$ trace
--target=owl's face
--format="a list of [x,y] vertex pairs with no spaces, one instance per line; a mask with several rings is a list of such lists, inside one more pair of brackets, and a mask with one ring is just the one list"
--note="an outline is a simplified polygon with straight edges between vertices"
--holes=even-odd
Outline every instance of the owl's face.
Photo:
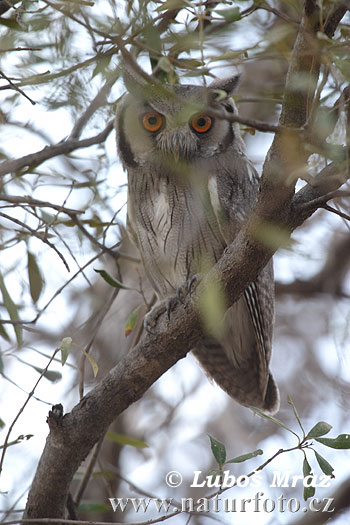
[[136,164],[141,165],[152,163],[156,160],[162,159],[186,162],[199,158],[209,157],[227,147],[234,139],[234,126],[225,119],[214,117],[210,114],[210,110],[222,110],[229,115],[235,112],[235,106],[230,96],[237,83],[238,77],[232,79],[216,82],[209,87],[202,87],[190,85],[176,85],[169,89],[168,96],[162,96],[156,93],[146,99],[136,93],[126,95],[117,114],[119,151],[125,166]]

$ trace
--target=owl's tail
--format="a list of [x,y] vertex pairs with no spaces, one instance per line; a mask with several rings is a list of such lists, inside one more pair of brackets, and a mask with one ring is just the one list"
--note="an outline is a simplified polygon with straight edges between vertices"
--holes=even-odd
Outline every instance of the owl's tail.
[[[210,341],[193,350],[193,353],[210,379],[212,379],[232,398],[244,406],[253,406],[259,408],[270,415],[275,414],[279,408],[279,393],[278,388],[270,372],[259,370],[259,363],[255,360],[251,360],[235,365],[229,360],[225,351],[221,344],[213,341]],[[260,376],[265,373],[265,378]]]

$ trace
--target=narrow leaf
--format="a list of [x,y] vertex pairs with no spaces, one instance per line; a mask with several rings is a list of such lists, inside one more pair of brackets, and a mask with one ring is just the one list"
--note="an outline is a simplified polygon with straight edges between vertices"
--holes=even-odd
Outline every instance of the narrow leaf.
[[[4,304],[8,312],[10,319],[15,322],[19,320],[18,310],[16,305],[13,301],[8,292],[2,275],[0,273],[0,288],[3,298]],[[13,326],[15,332],[18,345],[21,346],[22,342],[22,329],[20,325],[15,323]]]
[[129,436],[112,432],[107,432],[106,434],[106,438],[118,444],[123,445],[129,445],[138,448],[146,448],[150,446],[145,442],[145,441],[133,438]]
[[207,477],[220,477],[220,479],[222,478],[223,474],[222,470],[218,469],[213,469],[208,472]]
[[281,421],[276,418],[269,416],[262,411],[258,408],[252,406],[248,407],[255,412],[255,413],[261,417],[271,421],[272,422],[273,422],[279,426],[290,432],[294,435],[299,439],[299,437],[293,430],[288,427]]
[[316,438],[316,441],[320,442],[322,444],[331,448],[338,449],[350,449],[350,434],[341,434],[336,438]]
[[[303,496],[305,501],[309,498],[314,496],[315,492],[315,487],[311,486],[307,486],[307,487],[304,486]],[[306,455],[305,455],[303,463],[303,474],[304,478],[305,478],[311,475],[312,473],[311,467],[307,460]]]
[[288,402],[291,406],[293,410],[295,416],[302,431],[305,436],[305,432],[301,422],[300,417],[292,400],[290,396],[288,394]]
[[104,270],[95,269],[94,267],[94,270],[95,272],[100,274],[101,276],[110,286],[121,289],[130,289],[130,288],[125,286],[117,280],[112,277],[109,273]]
[[328,463],[329,462],[314,450],[315,455],[318,463],[321,469],[324,473],[325,474],[331,477],[332,478],[336,477],[333,474],[334,468]]
[[71,350],[72,342],[72,338],[70,337],[66,337],[62,339],[61,344],[59,348],[61,352],[61,360],[62,366],[65,364]]
[[232,8],[217,10],[215,12],[224,18],[226,22],[232,22],[237,21],[241,19],[240,9],[238,7],[234,7]]
[[226,450],[224,445],[211,436],[209,434],[209,437],[211,445],[211,449],[215,459],[220,466],[224,464],[226,459]]
[[3,324],[0,321],[0,336],[4,338],[6,341],[10,341],[10,338]]
[[28,251],[27,256],[27,267],[29,283],[30,291],[31,296],[34,303],[38,301],[43,289],[43,279],[41,274],[40,269],[37,263],[36,258],[32,253]]
[[79,346],[80,349],[87,359],[88,359],[93,370],[94,377],[96,377],[98,372],[99,368],[96,362],[91,356],[91,355],[86,352],[85,349]]
[[89,514],[99,512],[99,513],[104,512],[110,512],[111,508],[106,504],[99,502],[90,502],[85,500],[80,503],[79,502],[78,510],[80,514],[80,512],[89,513]]
[[322,436],[328,433],[332,428],[332,426],[325,422],[321,421],[320,421],[309,431],[306,437],[307,438],[314,438]]
[[130,334],[134,329],[136,325],[138,319],[138,315],[140,307],[140,304],[137,308],[132,311],[127,320],[124,327],[124,332],[126,337],[130,335]]
[[247,460],[263,454],[263,450],[259,449],[254,451],[253,452],[238,456],[225,462],[226,463],[239,463],[243,462]]
[[157,12],[179,9],[183,7],[187,4],[186,0],[166,0],[162,5],[155,10]]
[[54,383],[58,381],[62,378],[62,376],[60,372],[47,370],[43,373],[44,368],[43,370],[42,368],[30,365],[35,370],[40,374],[44,373],[43,374],[43,378],[44,377],[48,380]]
[[5,427],[5,423],[0,417],[0,429],[4,428]]

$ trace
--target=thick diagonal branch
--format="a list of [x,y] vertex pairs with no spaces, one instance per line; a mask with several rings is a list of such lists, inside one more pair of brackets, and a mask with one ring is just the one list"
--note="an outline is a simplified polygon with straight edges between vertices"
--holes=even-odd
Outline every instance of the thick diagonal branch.
[[257,224],[274,222],[291,233],[311,212],[306,206],[307,212],[303,211],[308,201],[319,197],[320,189],[308,187],[307,191],[303,189],[290,201],[287,215],[284,202],[277,197],[271,201],[269,193],[262,192],[254,212],[233,243],[226,251],[218,263],[202,282],[193,298],[188,297],[176,307],[169,322],[166,315],[160,316],[155,336],[148,334],[94,389],[90,391],[72,411],[63,418],[62,424],[51,428],[43,454],[40,460],[29,496],[25,518],[63,517],[70,484],[74,474],[95,443],[99,440],[113,420],[129,406],[142,397],[143,393],[168,369],[187,354],[204,335],[196,305],[200,299],[200,295],[209,282],[220,280],[226,292],[229,306],[236,301],[265,265],[279,246],[264,246],[258,241],[255,235]]

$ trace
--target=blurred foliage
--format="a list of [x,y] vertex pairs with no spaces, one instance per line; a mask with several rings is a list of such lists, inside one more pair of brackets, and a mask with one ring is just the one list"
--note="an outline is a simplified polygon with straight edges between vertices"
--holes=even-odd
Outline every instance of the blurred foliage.
[[[184,0],[107,0],[37,1],[23,0],[10,3],[0,0],[0,125],[1,129],[0,160],[6,162],[71,139],[78,140],[96,136],[113,119],[118,101],[124,91],[120,68],[122,51],[133,67],[135,63],[162,83],[209,83],[213,78],[243,71],[240,89],[235,97],[241,115],[277,124],[287,71],[304,4],[301,0],[188,1]],[[73,149],[70,154],[48,157],[46,161],[32,162],[2,175],[0,193],[0,248],[2,252],[0,275],[0,371],[5,379],[4,371],[21,351],[32,351],[33,364],[24,365],[40,374],[45,370],[35,342],[44,339],[51,352],[63,335],[83,325],[88,331],[87,344],[74,345],[89,359],[94,375],[100,369],[107,369],[115,363],[114,347],[119,340],[105,329],[99,340],[97,333],[115,298],[121,297],[115,317],[125,310],[125,316],[113,323],[113,329],[130,336],[128,345],[133,346],[140,334],[140,308],[149,309],[153,301],[141,270],[137,268],[138,255],[118,246],[125,237],[125,178],[117,162],[113,138],[109,133],[106,139],[87,148]],[[309,173],[296,173],[296,178],[311,180],[330,160],[343,161],[349,138],[349,109],[343,93],[350,80],[349,51],[349,14],[343,19],[332,39],[323,32],[323,20],[338,4],[337,0],[318,1],[320,21],[317,43],[320,65],[320,76],[305,136],[305,146],[309,159]],[[213,332],[220,330],[217,305],[224,306],[220,290],[215,288],[203,307],[203,319]],[[140,448],[146,440],[134,438],[134,420],[128,427],[106,437]],[[275,225],[262,225],[260,233],[262,242],[270,244],[285,238],[285,232]],[[139,433],[166,432],[155,414],[154,421],[138,425]],[[345,434],[333,440],[312,435],[318,442],[334,448],[344,448]],[[242,125],[248,144],[259,144],[263,137],[251,127]],[[287,309],[280,335],[288,340],[292,311]],[[109,270],[96,270],[109,285],[100,292],[95,287],[96,265]],[[71,351],[72,337],[63,338],[61,349],[63,364]],[[309,79],[301,74],[295,78],[295,87],[302,91],[310,88]],[[172,421],[177,408],[158,398],[156,403],[170,410],[164,421]],[[313,342],[294,323],[293,328],[309,349]],[[249,149],[260,163],[265,146]],[[62,377],[58,372],[46,371],[44,376],[52,382]],[[250,437],[251,423],[242,416],[239,420]],[[213,453],[220,467],[226,460],[213,451],[219,447],[212,441]],[[340,210],[346,209],[345,199],[340,196],[335,205]],[[114,350],[103,354],[103,336]],[[250,459],[259,453],[260,449],[234,459]],[[313,307],[306,305],[301,316],[307,320]],[[322,471],[329,469],[319,454],[316,458]],[[323,255],[306,253],[306,262]],[[99,363],[90,354],[91,348],[98,352]],[[299,341],[300,359],[307,354]],[[123,338],[119,356],[128,348]],[[301,247],[292,244],[288,256]],[[32,436],[22,434],[13,444]],[[305,458],[304,475],[311,471]],[[36,339],[31,330],[34,326],[40,335]],[[132,305],[126,298],[133,293]],[[327,385],[320,366],[319,374]],[[315,399],[309,394],[308,404]]]
[[[216,2],[198,0],[191,2],[182,0],[119,2],[113,0],[54,2],[50,0],[31,2],[27,0],[2,9],[0,19],[2,65],[0,70],[1,112],[1,125],[8,139],[0,144],[0,156],[4,160],[21,155],[21,149],[14,147],[12,136],[15,128],[16,144],[23,144],[25,152],[36,152],[35,144],[49,145],[72,136],[92,136],[113,118],[116,103],[123,90],[118,67],[122,52],[127,52],[130,59],[163,82],[188,82],[194,76],[206,82],[217,73],[248,69],[250,65],[264,63],[283,64],[286,71],[302,10],[302,1],[234,1]],[[110,176],[113,165],[103,142],[89,149],[78,150],[66,156],[28,166],[3,176],[0,191],[4,196],[45,194],[49,203],[57,188],[57,197],[52,202],[64,206],[67,201],[76,203],[84,215],[78,215],[82,228],[78,230],[72,217],[43,205],[33,206],[18,202],[3,205],[10,213],[1,215],[1,250],[8,250],[13,266],[6,268],[0,284],[3,298],[2,319],[14,322],[17,341],[21,345],[21,328],[17,321],[28,319],[34,305],[39,313],[43,307],[48,274],[41,268],[42,252],[38,239],[47,244],[53,242],[67,268],[74,265],[80,268],[79,253],[87,244],[92,255],[116,244],[121,235],[115,225],[120,222],[113,200],[120,190],[116,177]],[[341,23],[333,39],[322,33],[322,17],[336,7],[337,2],[320,3],[319,15],[321,22],[318,34],[318,50],[321,66],[320,82],[310,115],[310,126],[313,130],[307,147],[315,165],[321,165],[325,158],[344,158],[343,149],[329,145],[324,149],[323,142],[335,129],[344,106],[340,96],[349,78],[348,24]],[[269,105],[271,118],[275,118],[283,93],[283,74],[278,70],[279,86],[262,78],[260,99],[250,95],[256,109]],[[20,289],[9,293],[7,283],[18,270],[17,245],[22,245],[20,261],[27,251],[27,279],[15,277]],[[269,243],[284,234],[272,225],[263,235]],[[298,89],[309,89],[308,80],[301,75],[295,79]],[[250,98],[249,92],[243,91],[236,96],[244,113],[245,99]],[[12,336],[6,326],[2,323],[0,336],[6,339]],[[63,124],[54,121],[64,112]],[[102,89],[105,97],[93,100]],[[272,77],[275,66],[270,67]],[[77,129],[77,119],[82,119]]]

